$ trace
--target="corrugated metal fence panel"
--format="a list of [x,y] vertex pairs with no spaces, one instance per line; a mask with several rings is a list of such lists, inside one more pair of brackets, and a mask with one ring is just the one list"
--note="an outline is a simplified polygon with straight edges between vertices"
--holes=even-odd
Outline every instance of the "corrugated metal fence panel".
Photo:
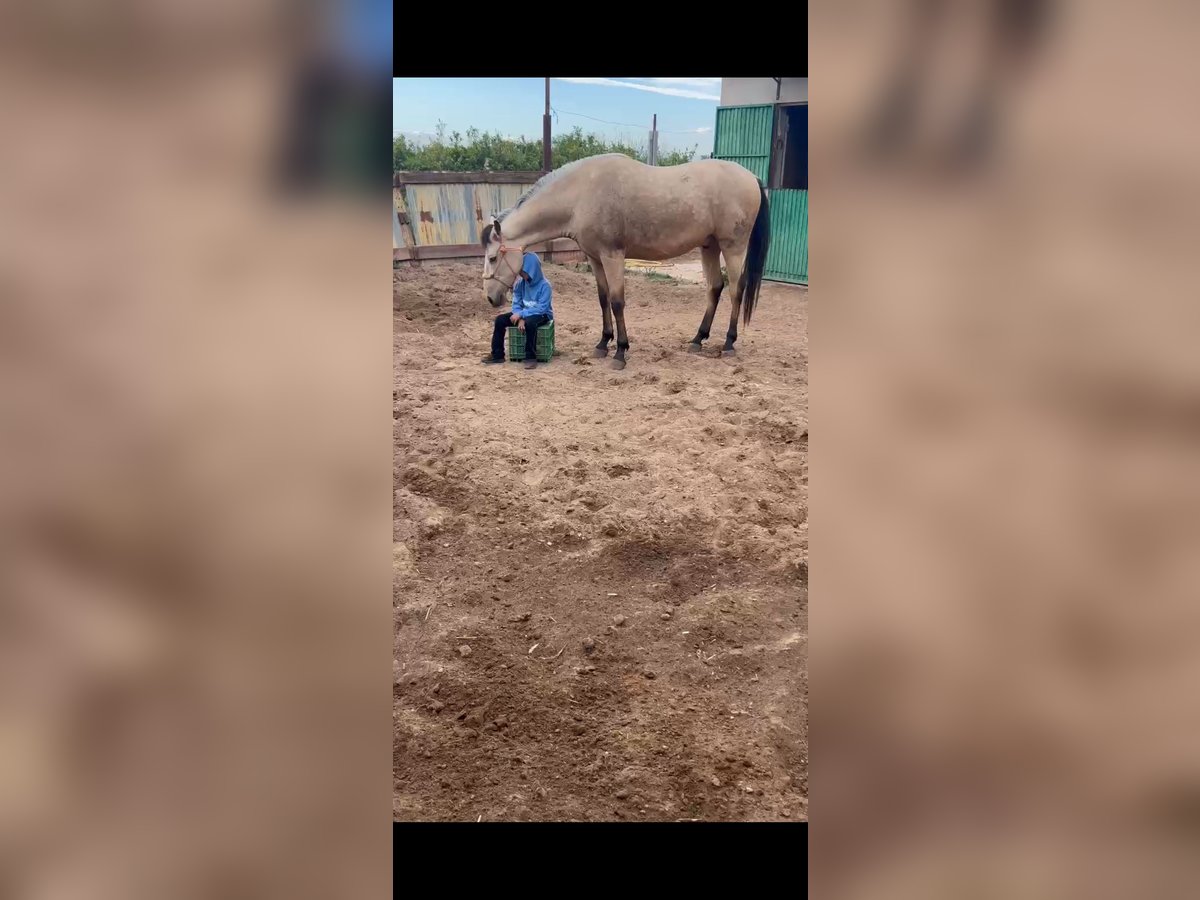
[[771,239],[765,266],[764,277],[769,280],[808,284],[808,191],[775,189],[769,192]]
[[515,205],[522,194],[531,187],[527,184],[478,184],[476,188],[476,195],[480,200],[479,208],[482,213],[482,218],[479,222],[474,239],[478,240],[478,232],[490,220],[490,216],[498,213]]
[[713,157],[737,162],[755,174],[765,185],[768,180],[774,119],[774,105],[758,105],[754,106],[718,107],[716,119]]
[[419,247],[477,243],[482,228],[491,215],[513,206],[529,186],[525,184],[462,184],[406,184],[403,191]]
[[472,234],[474,219],[474,186],[469,184],[410,184],[405,186],[406,201],[419,246],[469,243],[478,239],[477,234]]

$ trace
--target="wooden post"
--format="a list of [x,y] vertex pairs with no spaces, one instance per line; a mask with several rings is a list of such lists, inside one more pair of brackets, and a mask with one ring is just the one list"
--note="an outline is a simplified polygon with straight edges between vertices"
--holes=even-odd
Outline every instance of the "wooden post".
[[409,248],[416,248],[418,244],[415,230],[412,225],[406,200],[404,187],[401,185],[393,191],[394,206],[397,211],[397,219],[400,226],[404,242]]
[[551,148],[550,91],[550,80],[547,76],[545,79],[545,107],[543,119],[543,171],[550,172],[552,163]]

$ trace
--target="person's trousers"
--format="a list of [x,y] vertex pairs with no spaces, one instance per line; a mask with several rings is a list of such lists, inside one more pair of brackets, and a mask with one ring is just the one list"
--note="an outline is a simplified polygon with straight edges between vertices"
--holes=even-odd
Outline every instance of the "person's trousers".
[[[536,330],[550,321],[550,317],[543,315],[534,315],[524,319],[525,323],[525,360],[536,359]],[[494,330],[491,350],[493,358],[500,359],[505,357],[504,340],[507,328],[513,327],[511,320],[511,313],[505,313],[496,317],[494,324]]]

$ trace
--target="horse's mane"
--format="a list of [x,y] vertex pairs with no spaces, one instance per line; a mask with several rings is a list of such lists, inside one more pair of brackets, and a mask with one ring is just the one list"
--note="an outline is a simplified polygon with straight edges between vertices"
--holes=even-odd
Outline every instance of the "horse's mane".
[[496,219],[501,222],[509,215],[531,198],[553,183],[582,165],[600,159],[617,157],[626,158],[624,154],[614,153],[587,157],[567,164],[546,174],[525,191],[513,206],[497,214]]
[[[554,170],[543,176],[521,195],[514,205],[494,215],[496,220],[502,223],[506,218],[530,199],[538,194],[548,186],[574,171],[583,164],[602,159],[611,158],[628,158],[623,154],[614,153],[610,154],[601,154],[574,161]],[[489,222],[481,231],[481,243],[486,249],[490,240],[493,225]]]

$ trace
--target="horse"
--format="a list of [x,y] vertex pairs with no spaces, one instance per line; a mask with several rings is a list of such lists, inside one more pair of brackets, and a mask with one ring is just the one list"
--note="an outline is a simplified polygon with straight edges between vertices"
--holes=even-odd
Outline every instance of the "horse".
[[484,293],[491,306],[500,308],[522,267],[524,248],[532,243],[562,237],[575,241],[586,256],[596,280],[602,316],[602,334],[593,356],[607,358],[615,319],[617,348],[612,367],[623,370],[630,345],[625,320],[625,257],[660,260],[677,257],[699,246],[708,290],[708,307],[688,351],[699,352],[708,336],[725,282],[720,266],[722,255],[732,289],[730,322],[722,353],[734,355],[740,309],[744,325],[749,326],[761,284],[770,238],[768,196],[760,179],[737,163],[708,159],[667,167],[654,167],[620,154],[604,154],[572,162],[542,177],[510,208],[499,213],[482,229]]

